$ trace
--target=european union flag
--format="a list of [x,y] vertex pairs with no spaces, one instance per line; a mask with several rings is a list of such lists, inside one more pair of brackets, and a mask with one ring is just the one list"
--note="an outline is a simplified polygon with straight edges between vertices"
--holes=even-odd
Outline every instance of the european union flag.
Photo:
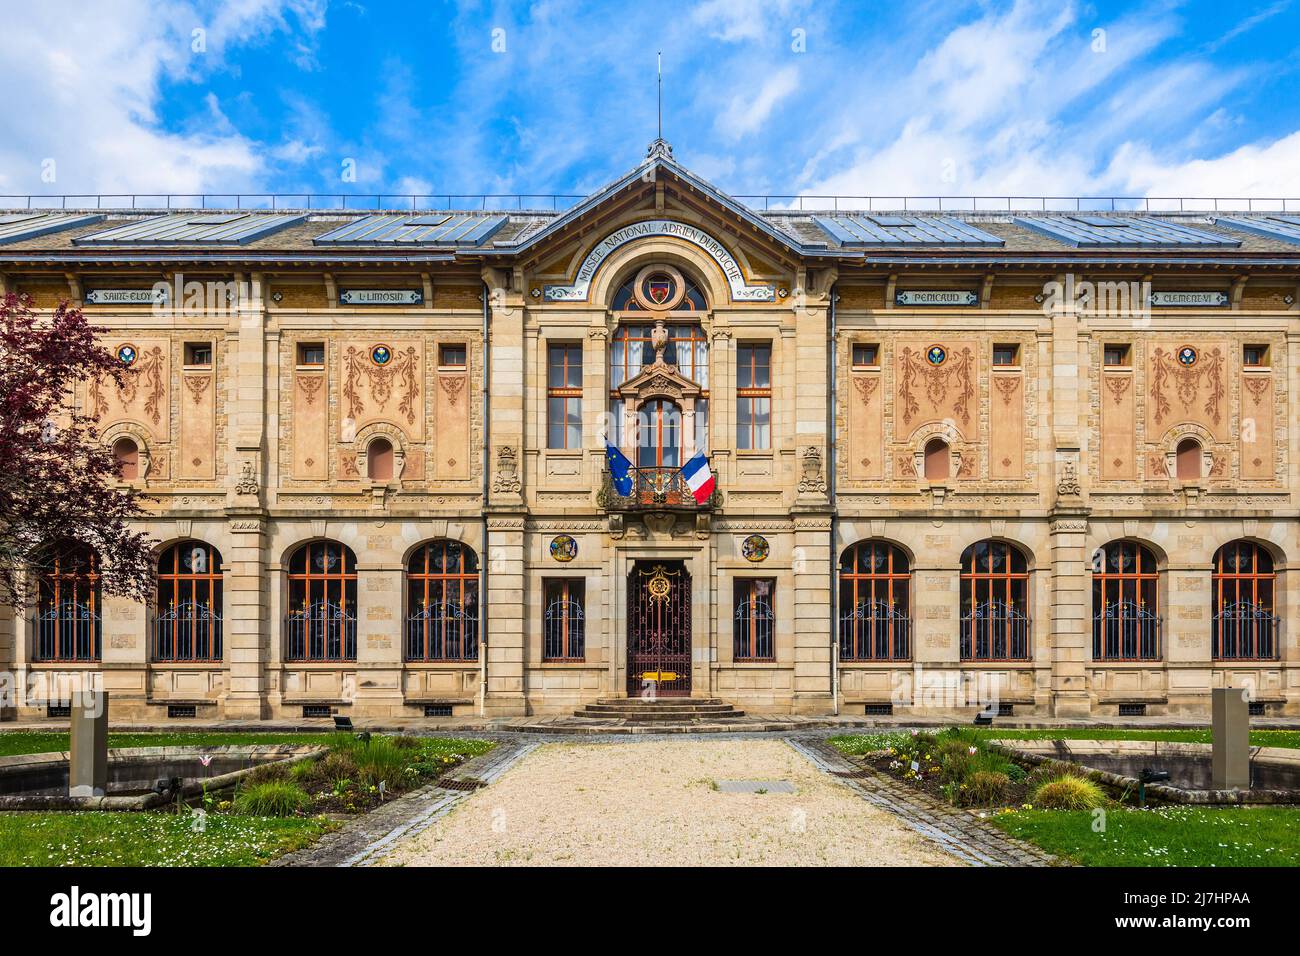
[[617,448],[607,443],[606,447],[607,465],[612,478],[613,487],[620,496],[627,496],[631,494],[633,486],[633,481],[630,471],[632,466],[630,460]]

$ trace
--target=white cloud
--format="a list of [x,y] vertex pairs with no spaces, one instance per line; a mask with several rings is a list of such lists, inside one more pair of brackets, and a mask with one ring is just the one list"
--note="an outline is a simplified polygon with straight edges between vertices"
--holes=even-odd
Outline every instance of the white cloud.
[[798,89],[799,70],[792,65],[782,68],[771,74],[751,98],[738,94],[731,99],[730,107],[718,117],[718,126],[722,132],[733,139],[756,132],[762,128],[778,104]]
[[[1093,48],[1092,24],[1072,9],[1023,0],[1006,9],[986,9],[977,19],[940,36],[909,72],[884,80],[870,98],[828,95],[832,105],[820,139],[826,144],[804,169],[804,195],[1021,197],[1155,194],[1258,195],[1260,190],[1293,196],[1300,192],[1300,169],[1293,137],[1241,148],[1214,160],[1202,158],[1208,145],[1221,141],[1203,135],[1204,128],[1231,130],[1236,119],[1220,105],[1252,79],[1253,70],[1221,67],[1190,54],[1170,53],[1181,25],[1165,11],[1139,10],[1105,26],[1105,50]],[[1146,59],[1156,51],[1162,55],[1158,64]]]
[[1270,143],[1244,145],[1217,157],[1173,162],[1159,158],[1145,144],[1125,144],[1116,154],[1109,174],[1132,194],[1183,197],[1259,198],[1293,198],[1300,194],[1300,130]]
[[[264,149],[235,130],[214,95],[206,98],[207,113],[188,123],[183,132],[161,128],[158,113],[163,82],[222,68],[226,48],[262,40],[296,22],[308,38],[323,26],[323,4],[308,0],[237,0],[214,7],[211,15],[186,3],[153,3],[142,0],[106,0],[97,4],[34,3],[5,12],[5,43],[0,46],[0,72],[10,90],[22,90],[21,103],[13,98],[0,112],[0,190],[10,193],[198,192],[257,188],[259,176],[267,169]],[[43,181],[42,172],[51,168],[45,160],[54,160],[55,181]],[[194,50],[196,28],[204,31],[200,53]]]

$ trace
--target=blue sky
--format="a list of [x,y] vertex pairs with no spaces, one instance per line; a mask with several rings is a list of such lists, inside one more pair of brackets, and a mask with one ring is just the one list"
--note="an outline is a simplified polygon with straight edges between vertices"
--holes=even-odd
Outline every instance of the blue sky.
[[720,0],[675,3],[543,1],[531,3],[232,0],[222,3],[103,0],[97,4],[7,2],[0,57],[9,92],[0,104],[0,193],[116,192],[584,193],[635,165],[655,133],[655,51],[664,50],[665,130],[679,161],[733,193],[876,195],[1135,195],[1300,196],[1300,0],[1229,3],[871,2]]

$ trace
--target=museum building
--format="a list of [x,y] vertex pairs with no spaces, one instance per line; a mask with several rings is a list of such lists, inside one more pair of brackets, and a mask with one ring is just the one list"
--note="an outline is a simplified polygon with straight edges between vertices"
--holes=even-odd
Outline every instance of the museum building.
[[[1256,714],[1300,714],[1300,644],[1289,631],[1300,610],[1296,416],[1300,406],[1300,216],[1258,211],[1049,210],[1043,201],[953,212],[741,203],[689,172],[658,139],[639,167],[563,211],[23,209],[0,214],[0,292],[26,295],[37,310],[81,307],[131,374],[122,386],[91,380],[74,397],[119,461],[119,481],[149,495],[146,530],[157,543],[157,592],[144,604],[101,593],[99,557],[85,542],[51,541],[29,611],[0,616],[0,667],[38,686],[93,680],[109,690],[117,719],[564,714],[603,697],[716,697],[752,713],[969,715],[991,702],[1004,714],[1069,717],[1207,713],[1212,687],[1245,686]],[[701,452],[716,486],[698,498],[681,469]],[[50,689],[6,709],[5,718],[55,712]]]

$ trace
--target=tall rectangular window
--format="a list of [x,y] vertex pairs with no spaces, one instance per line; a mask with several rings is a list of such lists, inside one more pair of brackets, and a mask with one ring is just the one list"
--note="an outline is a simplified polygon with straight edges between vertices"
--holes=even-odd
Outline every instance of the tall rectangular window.
[[742,579],[734,581],[733,652],[735,660],[774,660],[774,579]]
[[736,383],[737,387],[737,449],[742,450],[765,450],[771,448],[771,345],[742,344],[737,347]]
[[548,413],[548,447],[552,449],[580,449],[582,445],[581,409],[582,401],[582,346],[578,344],[553,344],[548,347],[548,374],[547,391]]
[[584,598],[585,582],[581,579],[564,579],[545,580],[543,599],[543,659],[550,661],[566,661],[583,660],[585,655],[585,623]]

